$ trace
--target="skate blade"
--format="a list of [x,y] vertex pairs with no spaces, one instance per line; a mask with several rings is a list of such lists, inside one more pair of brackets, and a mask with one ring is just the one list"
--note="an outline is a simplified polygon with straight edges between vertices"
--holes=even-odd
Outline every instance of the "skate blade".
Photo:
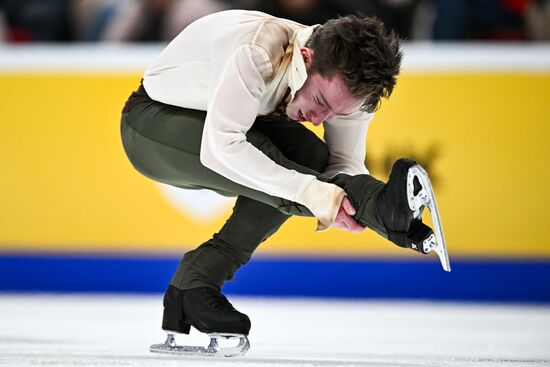
[[[156,353],[160,353],[178,355],[203,356],[220,357],[231,357],[243,355],[247,352],[250,347],[250,344],[247,336],[240,334],[213,334],[206,334],[211,338],[210,343],[207,347],[193,346],[177,345],[173,334],[168,334],[164,344],[155,344],[150,346],[150,351]],[[221,347],[218,342],[223,339],[224,340],[229,340],[238,339],[238,343],[236,346],[228,347]]]
[[[432,251],[436,252],[445,271],[450,272],[451,268],[447,250],[439,212],[435,199],[435,195],[427,173],[420,165],[416,164],[409,169],[407,180],[407,193],[410,209],[413,211],[415,219],[421,219],[423,208],[427,207],[430,212],[435,231],[435,238],[433,234],[424,241],[424,248],[427,253]],[[415,177],[419,181],[421,188],[415,185]],[[415,193],[418,189],[419,191]]]

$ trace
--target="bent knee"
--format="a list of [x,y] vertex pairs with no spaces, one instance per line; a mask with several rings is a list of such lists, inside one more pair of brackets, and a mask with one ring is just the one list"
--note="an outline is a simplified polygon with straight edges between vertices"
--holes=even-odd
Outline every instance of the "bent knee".
[[312,132],[309,130],[305,130],[301,134],[300,144],[293,150],[288,158],[301,165],[319,172],[323,172],[327,166],[329,158],[329,151],[326,143],[319,138]]

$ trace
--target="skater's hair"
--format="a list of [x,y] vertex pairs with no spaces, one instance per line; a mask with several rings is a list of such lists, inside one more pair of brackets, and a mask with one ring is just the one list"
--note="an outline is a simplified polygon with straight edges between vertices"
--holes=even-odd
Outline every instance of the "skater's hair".
[[402,55],[399,38],[393,31],[389,32],[384,27],[383,23],[374,17],[368,17],[351,15],[330,20],[316,28],[306,46],[314,51],[311,69],[324,77],[331,78],[338,74],[342,76],[345,83],[353,95],[357,98],[365,99],[362,109],[368,112],[374,112],[380,107],[382,97],[388,98],[391,94],[396,83],[396,78],[400,70]]

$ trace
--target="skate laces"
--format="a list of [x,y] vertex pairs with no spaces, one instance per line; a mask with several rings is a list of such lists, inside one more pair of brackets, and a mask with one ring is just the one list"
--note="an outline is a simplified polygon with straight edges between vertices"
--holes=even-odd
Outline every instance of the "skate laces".
[[214,309],[234,310],[233,306],[230,303],[225,296],[213,289],[208,287],[200,288],[200,294],[205,301],[208,306]]

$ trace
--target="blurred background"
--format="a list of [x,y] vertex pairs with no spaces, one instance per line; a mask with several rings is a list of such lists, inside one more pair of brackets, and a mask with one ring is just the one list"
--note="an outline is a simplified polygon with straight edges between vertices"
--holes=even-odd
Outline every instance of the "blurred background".
[[272,1],[262,0],[44,0],[1,0],[0,5],[0,39],[12,43],[45,42],[154,42],[170,40],[195,19],[213,12],[234,8],[259,10],[281,17],[294,20],[307,25],[321,23],[335,16],[361,12],[366,15],[377,16],[389,27],[397,31],[403,39],[412,40],[464,41],[479,40],[521,41],[550,39],[550,5],[548,0],[276,0]]
[[120,112],[126,99],[139,84],[143,70],[186,25],[206,14],[232,8],[255,9],[310,25],[335,17],[359,12],[379,18],[404,39],[405,58],[402,73],[391,99],[384,102],[368,132],[366,163],[372,174],[384,181],[394,160],[405,155],[418,160],[431,174],[446,235],[453,271],[445,274],[434,254],[423,256],[398,248],[371,232],[351,234],[335,230],[314,234],[314,220],[293,217],[278,233],[262,245],[249,264],[224,288],[228,294],[321,297],[457,300],[492,302],[550,302],[550,230],[547,214],[550,203],[550,1],[520,0],[291,0],[0,0],[0,292],[163,292],[182,255],[206,240],[225,223],[233,201],[206,191],[187,191],[164,186],[142,177],[131,166],[123,152],[119,135]]

